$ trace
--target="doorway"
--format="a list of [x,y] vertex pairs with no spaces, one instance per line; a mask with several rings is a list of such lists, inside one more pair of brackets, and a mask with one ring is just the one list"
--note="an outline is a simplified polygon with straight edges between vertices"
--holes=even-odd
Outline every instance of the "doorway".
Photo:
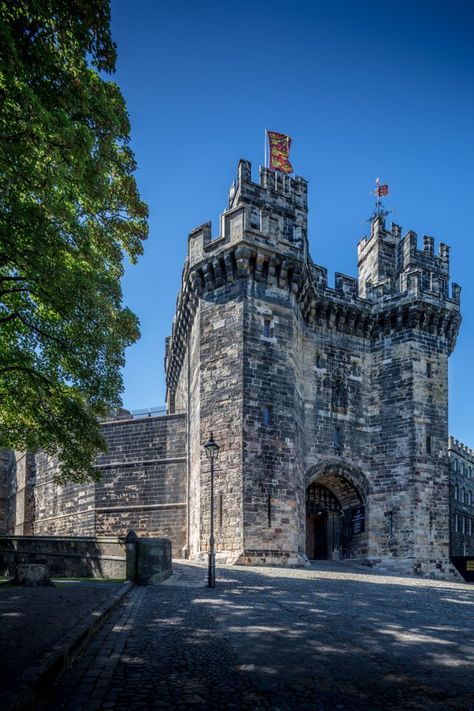
[[330,490],[320,484],[313,484],[308,487],[306,497],[306,554],[310,560],[324,560],[333,557],[334,551],[339,550],[341,542],[340,518],[342,509],[338,500]]

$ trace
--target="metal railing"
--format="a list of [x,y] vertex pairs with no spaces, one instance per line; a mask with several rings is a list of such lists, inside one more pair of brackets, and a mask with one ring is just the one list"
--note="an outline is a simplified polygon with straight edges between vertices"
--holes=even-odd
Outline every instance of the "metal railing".
[[113,420],[142,419],[152,417],[166,416],[169,414],[181,414],[185,410],[176,410],[172,413],[168,413],[167,407],[164,405],[154,407],[129,410],[122,408],[114,408],[109,414],[107,418],[108,421]]

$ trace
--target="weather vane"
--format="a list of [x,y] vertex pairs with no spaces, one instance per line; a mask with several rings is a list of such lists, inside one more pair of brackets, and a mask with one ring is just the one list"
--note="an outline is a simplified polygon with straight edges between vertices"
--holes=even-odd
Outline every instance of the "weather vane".
[[380,179],[381,178],[377,177],[375,182],[376,186],[375,190],[370,192],[370,194],[375,196],[376,200],[375,202],[375,206],[370,216],[366,221],[369,222],[373,222],[376,218],[380,217],[384,218],[393,211],[388,209],[383,205],[381,198],[385,197],[389,195],[389,189],[388,184],[382,184]]

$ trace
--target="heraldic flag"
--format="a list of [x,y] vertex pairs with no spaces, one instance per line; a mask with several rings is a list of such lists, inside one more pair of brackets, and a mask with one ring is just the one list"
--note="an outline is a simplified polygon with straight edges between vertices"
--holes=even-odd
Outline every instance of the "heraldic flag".
[[287,174],[292,173],[293,169],[289,159],[289,154],[291,143],[291,138],[285,134],[269,131],[267,131],[270,148],[270,169],[280,171]]

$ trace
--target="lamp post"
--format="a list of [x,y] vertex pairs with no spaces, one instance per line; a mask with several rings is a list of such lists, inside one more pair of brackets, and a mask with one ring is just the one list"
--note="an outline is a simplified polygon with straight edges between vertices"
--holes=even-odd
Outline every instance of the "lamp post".
[[214,440],[212,431],[211,431],[209,440],[204,445],[205,452],[210,462],[210,533],[209,546],[208,569],[208,587],[213,588],[215,587],[215,552],[214,548],[215,544],[214,531],[214,461],[217,459],[219,451],[219,447]]

